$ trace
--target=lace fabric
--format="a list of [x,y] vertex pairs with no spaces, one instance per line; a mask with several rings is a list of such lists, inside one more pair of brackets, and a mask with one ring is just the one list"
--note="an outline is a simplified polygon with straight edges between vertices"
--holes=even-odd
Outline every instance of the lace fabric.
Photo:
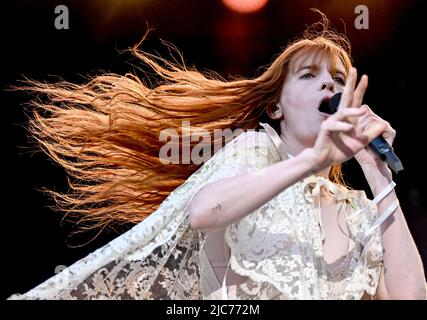
[[[26,293],[13,295],[8,299],[210,299],[218,297],[219,283],[213,274],[203,249],[206,235],[190,227],[188,216],[190,202],[195,194],[207,184],[242,173],[260,174],[261,169],[286,158],[276,134],[270,126],[266,132],[244,132],[230,142],[187,179],[185,183],[171,193],[154,213],[127,232]],[[350,243],[345,275],[342,280],[331,279],[322,256],[321,229],[318,212],[315,202],[310,202],[304,185],[308,180],[304,179],[285,190],[255,211],[226,229],[225,240],[231,250],[230,264],[233,271],[248,278],[246,282],[228,287],[230,298],[239,299],[360,299],[365,292],[374,296],[377,287],[381,268],[382,250],[380,234],[377,229],[369,238],[364,237],[364,233],[376,216],[376,206],[371,204],[363,192],[345,191],[345,198],[354,202],[356,208],[346,217],[352,238]],[[310,183],[325,183],[315,177],[311,177]],[[368,205],[370,210],[359,210]]]
[[[378,232],[370,239],[357,239],[364,225],[369,225],[375,217],[366,218],[351,216],[355,223],[350,229],[352,239],[347,256],[347,265],[344,278],[337,287],[337,281],[330,274],[322,254],[322,235],[316,207],[308,205],[300,192],[301,184],[296,184],[283,192],[267,205],[227,229],[226,240],[232,250],[231,261],[231,267],[238,273],[249,277],[256,283],[269,283],[288,298],[305,299],[361,299],[365,290],[371,295],[375,294],[379,278],[381,265],[382,253],[381,241]],[[252,245],[243,245],[248,243]]]

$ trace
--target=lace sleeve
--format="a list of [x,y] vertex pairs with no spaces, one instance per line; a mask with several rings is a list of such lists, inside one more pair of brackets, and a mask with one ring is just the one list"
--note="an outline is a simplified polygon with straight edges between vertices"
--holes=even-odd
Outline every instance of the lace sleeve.
[[247,132],[239,135],[211,158],[179,187],[172,192],[151,215],[130,230],[24,294],[14,294],[8,299],[177,299],[201,299],[199,251],[205,237],[201,232],[191,229],[188,218],[189,204],[196,192],[209,183],[247,171],[256,170],[265,165],[268,151],[268,138],[264,133],[254,132]]
[[238,175],[242,173],[254,173],[270,164],[271,160],[270,154],[271,148],[271,142],[265,133],[253,131],[249,131],[241,134],[231,141],[217,153],[216,153],[212,159],[216,164],[217,169],[205,183],[211,183],[226,178]]

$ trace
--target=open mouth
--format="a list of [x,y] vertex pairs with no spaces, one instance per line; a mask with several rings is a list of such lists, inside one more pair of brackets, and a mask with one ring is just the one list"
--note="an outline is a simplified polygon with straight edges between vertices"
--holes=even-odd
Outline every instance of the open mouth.
[[321,101],[318,109],[321,113],[332,114],[331,110],[330,109],[329,102],[331,99],[330,97],[326,97],[321,100],[323,101]]

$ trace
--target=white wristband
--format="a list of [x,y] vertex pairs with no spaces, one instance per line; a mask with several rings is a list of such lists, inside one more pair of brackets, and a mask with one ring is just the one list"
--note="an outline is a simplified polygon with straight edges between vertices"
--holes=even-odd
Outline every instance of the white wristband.
[[[396,199],[382,215],[380,215],[368,229],[365,234],[365,237],[369,235],[387,219],[399,206],[399,201]],[[396,184],[393,180],[387,187],[372,200],[375,204],[377,204],[383,199],[393,190],[396,185]]]
[[386,188],[375,197],[372,201],[373,202],[376,204],[377,204],[384,198],[393,190],[396,185],[396,184],[393,180]]
[[385,213],[384,213],[378,218],[376,220],[372,225],[366,232],[365,235],[367,236],[371,233],[385,221],[399,206],[399,201],[397,200],[395,200],[393,204],[387,209]]

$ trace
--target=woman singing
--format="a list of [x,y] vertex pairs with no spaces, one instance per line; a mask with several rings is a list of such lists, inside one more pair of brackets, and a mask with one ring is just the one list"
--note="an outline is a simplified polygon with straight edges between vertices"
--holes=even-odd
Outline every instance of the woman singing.
[[[351,62],[348,42],[345,37],[330,30],[327,18],[322,15],[322,21],[307,30],[302,37],[291,43],[257,78],[226,80],[214,73],[203,73],[132,48],[134,54],[153,69],[162,81],[150,86],[134,75],[102,74],[83,84],[63,82],[51,84],[33,81],[23,88],[42,95],[33,105],[29,128],[32,135],[52,159],[65,168],[70,177],[71,192],[64,194],[52,192],[59,208],[79,217],[82,227],[88,223],[101,228],[113,223],[133,222],[135,227],[26,293],[12,295],[10,299],[364,299],[426,299],[425,279],[421,260],[396,197],[391,171],[367,146],[372,139],[382,134],[391,146],[396,131],[362,102],[369,81],[365,74],[357,82],[357,73]],[[367,199],[365,192],[348,189],[342,179],[340,165],[353,157],[358,161],[374,196],[374,200]],[[209,152],[224,141],[214,134],[216,130],[233,132],[233,139],[201,162],[193,161],[200,151]],[[322,112],[320,106],[338,92],[343,92],[337,113],[331,115]],[[190,152],[170,157],[174,146]],[[175,133],[168,142],[170,150],[166,153],[164,133]],[[378,226],[377,218],[387,213],[391,216]]]

